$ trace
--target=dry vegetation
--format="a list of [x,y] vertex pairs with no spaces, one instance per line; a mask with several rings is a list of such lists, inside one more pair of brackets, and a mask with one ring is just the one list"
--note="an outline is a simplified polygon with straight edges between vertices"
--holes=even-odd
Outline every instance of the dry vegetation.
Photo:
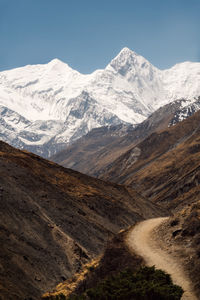
[[200,150],[200,131],[199,126],[200,116],[200,112],[197,112],[196,114],[182,122],[166,130],[159,133],[155,133],[136,146],[142,151],[136,162],[120,172],[120,166],[122,166],[124,162],[128,160],[131,154],[131,150],[122,156],[108,169],[102,177],[116,182],[124,183],[138,189],[140,193],[156,202],[161,204],[171,210],[179,206],[182,207],[186,204],[195,201],[199,192],[200,172],[200,158],[199,154]]
[[165,249],[171,250],[174,256],[179,258],[193,284],[194,289],[196,293],[197,298],[199,298],[200,288],[200,231],[200,200],[197,203],[190,205],[185,206],[183,209],[176,213],[160,228],[158,233],[160,241],[162,241]]
[[85,265],[82,272],[77,274],[67,281],[62,284],[58,285],[53,292],[43,295],[43,299],[48,299],[48,297],[57,295],[62,294],[68,297],[69,295],[78,294],[82,294],[86,290],[90,288],[95,287],[98,283],[100,281],[111,275],[114,275],[123,270],[129,267],[133,272],[137,270],[140,266],[144,266],[144,263],[141,257],[138,256],[131,253],[125,242],[126,238],[127,232],[123,231],[117,235],[108,242],[104,254],[96,260],[91,261],[91,263]]
[[115,126],[98,128],[94,129],[86,135],[76,141],[65,149],[53,156],[51,159],[66,167],[72,168],[86,174],[99,177],[101,173],[104,173],[104,169],[115,161],[115,160],[153,132],[157,132],[164,129],[174,117],[175,112],[180,108],[180,100],[160,108],[155,112],[145,121],[135,127],[119,125]]
[[0,295],[2,300],[31,298],[36,299],[44,292],[50,290],[60,282],[72,276],[76,272],[80,271],[82,266],[102,251],[107,240],[121,229],[126,227],[142,219],[163,214],[163,210],[150,202],[133,190],[120,185],[104,182],[65,168],[50,162],[28,152],[15,149],[0,141],[0,241],[2,246],[0,250]]
[[[82,266],[102,252],[108,239],[116,234],[121,228],[125,228],[143,219],[166,215],[166,210],[150,201],[160,204],[169,211],[180,208],[197,201],[199,196],[200,168],[200,133],[199,129],[200,111],[192,117],[173,127],[161,132],[154,133],[137,145],[141,152],[133,164],[122,169],[122,165],[128,161],[133,153],[131,149],[112,164],[104,175],[106,179],[128,184],[129,187],[102,181],[62,167],[25,151],[19,151],[0,141],[0,241],[2,246],[0,250],[0,295],[3,300],[32,298],[37,299],[41,294],[54,288],[59,282],[63,282],[77,272],[81,272]],[[108,247],[104,255],[95,268],[91,266],[83,270],[79,278],[86,277],[87,280],[79,280],[77,286],[77,277],[71,281],[70,290],[76,285],[77,291],[81,292],[83,288],[92,286],[99,278],[125,267],[132,259],[133,267],[138,263],[138,258],[131,257],[124,246],[119,235]],[[194,273],[194,281],[199,278],[199,265],[195,263],[199,260],[199,207],[187,209],[182,212],[182,221],[175,225],[168,228],[172,240],[182,245],[188,241],[188,252],[191,257],[188,266],[188,270]],[[194,287],[199,291],[198,279]],[[66,284],[57,286],[61,291]],[[192,232],[193,228],[197,228],[196,233]],[[89,268],[90,272],[84,271]]]

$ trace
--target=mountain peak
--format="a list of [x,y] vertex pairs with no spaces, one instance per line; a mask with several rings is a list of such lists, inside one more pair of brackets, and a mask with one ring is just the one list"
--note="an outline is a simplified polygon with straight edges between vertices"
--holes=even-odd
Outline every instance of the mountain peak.
[[57,58],[55,58],[52,60],[47,64],[50,69],[56,71],[61,71],[72,70],[72,68],[66,63],[65,63]]
[[138,54],[132,50],[127,47],[126,47],[122,48],[122,49],[117,56],[123,56],[121,55],[126,56],[133,56],[131,55],[137,56]]
[[64,63],[62,61],[57,58],[55,58],[51,60],[48,64],[59,64]]
[[126,47],[119,52],[119,53],[110,63],[106,68],[108,70],[113,70],[119,73],[123,76],[125,76],[132,70],[143,64],[143,65],[147,63],[149,64],[147,60],[143,57],[137,54],[137,53]]
[[124,47],[114,59],[112,59],[112,60],[108,66],[109,66],[109,65],[113,67],[113,64],[114,66],[116,62],[119,64],[124,64],[128,61],[134,61],[135,59],[135,58],[139,55],[127,47]]

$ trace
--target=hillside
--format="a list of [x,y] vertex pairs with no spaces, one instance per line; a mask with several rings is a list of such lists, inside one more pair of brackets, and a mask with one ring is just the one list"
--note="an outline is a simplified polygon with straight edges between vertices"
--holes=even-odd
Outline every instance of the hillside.
[[200,131],[199,127],[200,121],[200,111],[192,116],[174,126],[159,132],[155,132],[120,157],[104,171],[106,172],[101,175],[102,178],[134,187],[141,193],[156,203],[160,203],[164,206],[171,209],[195,201],[199,193],[199,165],[200,161],[199,150],[199,141]]
[[27,299],[31,294],[32,299],[37,299],[44,292],[51,289],[59,282],[68,278],[75,272],[81,269],[82,264],[86,262],[101,252],[107,239],[117,233],[120,229],[125,228],[139,220],[165,213],[161,209],[150,202],[133,190],[120,185],[105,182],[62,167],[33,154],[16,149],[0,141],[0,238],[2,246],[0,250],[0,279],[1,283],[0,292],[1,299],[5,300],[12,299]]
[[168,249],[169,253],[173,253],[174,258],[177,259],[178,258],[188,275],[191,280],[198,299],[199,299],[200,285],[199,274],[200,262],[199,264],[200,252],[200,202],[197,196],[196,203],[190,205],[186,205],[183,209],[177,212],[166,222],[161,226],[157,232],[159,240],[162,244],[163,249]]
[[115,126],[97,128],[92,130],[86,135],[76,141],[71,145],[51,157],[52,160],[66,167],[68,167],[86,174],[98,177],[108,165],[112,164],[117,158],[154,132],[158,132],[166,128],[179,122],[195,113],[200,107],[200,96],[196,101],[181,99],[165,105],[157,110],[144,121],[140,124],[134,126],[122,124]]
[[135,226],[133,226],[127,231],[120,232],[111,240],[109,242],[102,256],[98,259],[85,266],[83,272],[77,274],[67,281],[61,283],[50,292],[43,295],[42,299],[47,300],[67,299],[71,300],[86,299],[96,299],[101,300],[108,299],[131,300],[148,300],[152,299],[167,300],[179,300],[183,292],[181,288],[173,285],[169,275],[159,270],[155,270],[154,267],[145,268],[145,260],[133,250],[127,243],[127,238]]
[[[127,292],[131,293],[129,288],[134,281],[128,283],[125,275],[127,267],[133,273],[142,267],[146,265],[150,267],[154,265],[157,269],[159,268],[171,275],[174,283],[178,284],[183,288],[184,294],[182,299],[199,299],[200,283],[199,276],[200,236],[199,232],[200,228],[200,201],[197,200],[193,205],[186,205],[183,209],[176,212],[171,217],[150,219],[139,223],[125,231],[121,232],[112,239],[108,243],[104,253],[101,258],[93,261],[85,267],[83,272],[62,283],[55,287],[53,292],[47,293],[43,296],[43,300],[57,299],[56,296],[61,295],[65,295],[66,299],[80,299],[77,297],[68,297],[72,294],[79,295],[83,295],[83,299],[88,299],[85,294],[93,299],[90,292],[96,291],[102,296],[96,299],[104,299],[108,292],[117,291],[117,295],[122,299],[138,299],[124,296]],[[170,290],[166,290],[162,297],[153,298],[147,295],[147,290],[143,297],[139,293],[139,299],[165,299],[164,295],[169,299],[179,299],[178,294],[170,297]],[[156,285],[154,276],[154,287],[159,283],[159,279],[163,280],[163,276],[156,278]],[[119,279],[117,286],[113,281],[116,275]],[[103,283],[104,289],[97,289]],[[137,290],[141,293],[140,289],[141,285],[139,285]],[[143,284],[144,290],[147,285]],[[107,279],[108,286],[105,284]],[[158,290],[162,291],[162,288]]]

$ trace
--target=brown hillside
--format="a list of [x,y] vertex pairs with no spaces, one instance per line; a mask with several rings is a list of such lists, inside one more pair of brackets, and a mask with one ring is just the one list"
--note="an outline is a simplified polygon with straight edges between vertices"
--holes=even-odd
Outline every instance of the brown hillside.
[[141,196],[135,191],[119,185],[104,182],[65,168],[50,162],[28,152],[18,150],[0,141],[0,238],[1,242],[0,255],[0,298],[4,300],[15,299],[38,299],[41,294],[51,289],[59,282],[68,278],[75,272],[80,270],[82,264],[101,252],[107,239],[121,229],[142,219],[164,214],[162,210]]
[[200,171],[200,112],[197,112],[196,114],[180,123],[176,125],[158,133],[154,133],[136,146],[124,154],[105,170],[105,173],[101,175],[102,178],[134,187],[144,195],[151,198],[152,200],[170,208],[174,208],[178,205],[183,205],[191,201],[195,201],[199,193]]
[[199,299],[200,287],[200,201],[197,201],[197,203],[190,205],[186,206],[172,217],[166,222],[162,226],[158,231],[159,239],[162,243],[164,248],[169,250],[172,255],[172,252],[174,256],[177,260],[177,257],[184,267],[186,272],[191,280],[198,299]]
[[139,125],[134,126],[121,124],[116,126],[98,128],[94,129],[86,135],[76,141],[70,146],[53,156],[51,160],[56,162],[62,165],[92,176],[99,176],[102,170],[103,170],[120,156],[153,132],[159,131],[166,128],[175,115],[184,100],[182,99],[166,105],[160,108]]
[[101,280],[105,279],[109,276],[112,276],[126,269],[130,269],[134,272],[138,270],[140,267],[145,265],[144,261],[142,258],[131,251],[126,242],[128,232],[132,229],[132,227],[125,231],[122,231],[109,240],[106,246],[105,250],[102,255],[95,260],[85,266],[82,272],[77,274],[68,280],[62,283],[55,287],[53,292],[46,293],[42,298],[48,300],[50,296],[52,300],[56,299],[57,295],[61,294],[65,295],[66,299],[67,299],[73,295],[79,295],[85,292],[87,289],[95,287]]

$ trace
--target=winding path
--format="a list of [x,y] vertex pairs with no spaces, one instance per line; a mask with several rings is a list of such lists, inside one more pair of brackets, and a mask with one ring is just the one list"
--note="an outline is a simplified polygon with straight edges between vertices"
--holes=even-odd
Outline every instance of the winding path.
[[182,297],[183,300],[197,300],[191,289],[190,285],[190,281],[184,273],[182,266],[178,262],[178,261],[173,258],[173,256],[164,251],[159,248],[159,244],[156,240],[155,235],[153,232],[161,223],[169,218],[154,218],[156,219],[151,219],[138,223],[130,232],[127,237],[127,241],[129,248],[139,255],[143,257],[147,265],[151,266],[155,265],[155,267],[163,270],[170,274],[174,283],[182,287],[185,292]]

